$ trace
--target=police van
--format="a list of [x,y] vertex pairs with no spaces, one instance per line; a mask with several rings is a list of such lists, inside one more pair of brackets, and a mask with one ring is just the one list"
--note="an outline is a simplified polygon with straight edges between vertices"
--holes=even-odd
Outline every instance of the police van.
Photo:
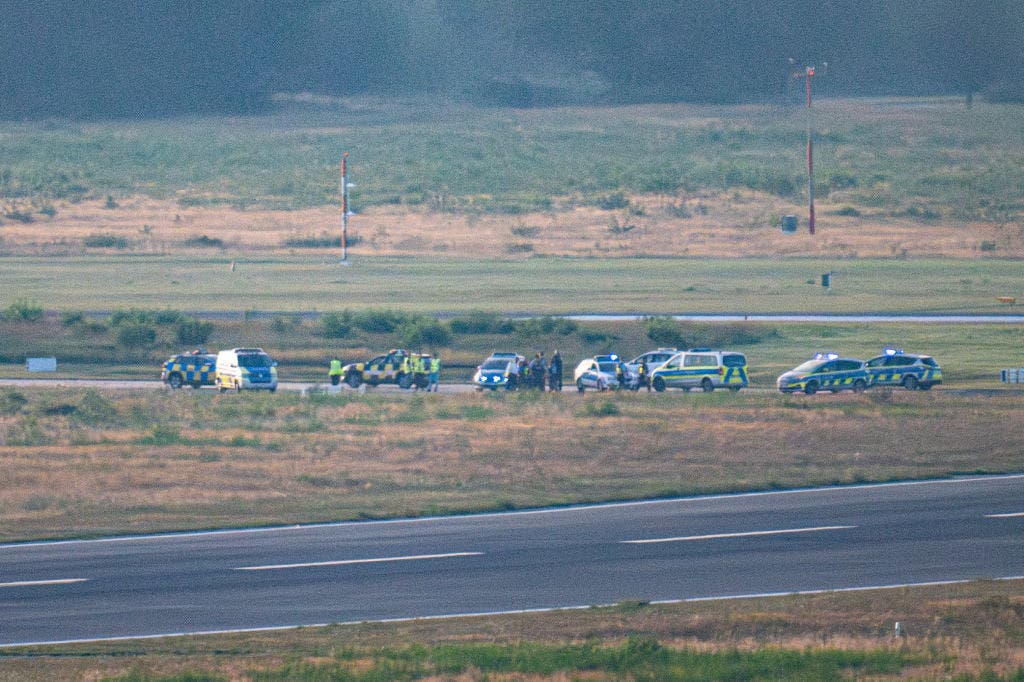
[[187,385],[197,388],[214,385],[215,381],[216,354],[196,350],[192,352],[175,355],[168,359],[163,365],[160,380],[172,388],[177,389]]
[[261,348],[235,348],[217,353],[215,383],[221,393],[230,389],[239,390],[262,390],[275,391],[278,385],[276,363]]
[[651,372],[651,386],[660,393],[667,388],[680,388],[686,391],[698,387],[705,392],[711,392],[717,388],[727,388],[734,392],[748,386],[748,373],[747,360],[742,353],[704,348],[696,348],[676,353],[662,365]]

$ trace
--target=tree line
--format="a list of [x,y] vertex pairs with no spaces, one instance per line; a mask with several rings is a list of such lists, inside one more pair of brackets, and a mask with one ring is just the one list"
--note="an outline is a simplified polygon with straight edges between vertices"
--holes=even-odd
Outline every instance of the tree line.
[[128,116],[139,117],[186,113],[259,111],[275,92],[312,92],[343,96],[367,92],[388,93],[432,92],[486,104],[521,106],[586,103],[759,101],[800,96],[800,82],[792,76],[806,65],[829,63],[828,77],[818,80],[823,95],[980,95],[995,101],[1020,101],[1024,95],[1024,4],[1013,0],[839,0],[818,4],[794,0],[735,0],[711,3],[701,0],[581,0],[569,3],[539,0],[231,0],[204,3],[197,0],[51,0],[41,3],[0,0],[6,35],[1,45],[0,118]]

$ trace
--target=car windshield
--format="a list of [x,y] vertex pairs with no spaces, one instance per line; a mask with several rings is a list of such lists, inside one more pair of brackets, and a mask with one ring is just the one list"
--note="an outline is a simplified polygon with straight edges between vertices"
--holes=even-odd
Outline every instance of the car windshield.
[[256,368],[271,367],[271,362],[268,355],[259,353],[255,353],[251,354],[238,354],[238,361],[240,366],[250,368]]
[[509,359],[492,359],[485,361],[481,367],[482,370],[501,370],[503,371],[507,369],[509,363]]
[[738,354],[723,354],[723,364],[727,367],[743,367],[746,363],[745,356]]
[[808,360],[791,370],[796,373],[808,373],[813,371],[819,367],[823,362],[820,360]]

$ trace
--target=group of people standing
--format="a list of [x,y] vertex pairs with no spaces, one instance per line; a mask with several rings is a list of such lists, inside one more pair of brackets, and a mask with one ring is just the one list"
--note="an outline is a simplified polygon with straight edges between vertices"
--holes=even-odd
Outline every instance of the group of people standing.
[[520,360],[518,367],[519,379],[519,386],[539,390],[562,391],[562,384],[563,364],[559,351],[555,350],[551,357],[550,362],[546,360],[544,352],[537,352],[529,363],[524,359]]

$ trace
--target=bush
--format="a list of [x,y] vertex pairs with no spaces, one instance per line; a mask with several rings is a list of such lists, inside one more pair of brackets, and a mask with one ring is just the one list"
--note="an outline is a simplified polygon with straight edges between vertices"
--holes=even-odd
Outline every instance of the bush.
[[615,210],[629,208],[630,202],[623,192],[616,192],[611,194],[598,198],[595,203],[601,210]]
[[216,238],[211,238],[205,235],[185,240],[184,245],[188,247],[223,247],[224,245],[223,240]]
[[155,315],[150,311],[141,310],[132,308],[127,310],[115,310],[111,315],[109,322],[111,326],[118,327],[128,325],[150,325],[156,323]]
[[577,322],[570,319],[547,316],[538,318],[531,318],[515,322],[515,332],[522,336],[533,336],[557,334],[563,336],[568,336],[578,331],[579,326]]
[[154,322],[159,325],[169,325],[178,323],[186,318],[178,311],[167,309],[166,309],[153,313]]
[[681,327],[677,321],[670,317],[651,317],[645,319],[643,324],[645,333],[648,339],[661,347],[682,347],[686,346]]
[[80,312],[69,311],[61,313],[60,318],[61,325],[67,327],[72,327],[80,325],[84,322],[84,315]]
[[506,318],[501,318],[497,314],[483,311],[472,311],[465,317],[451,319],[448,324],[450,330],[457,334],[508,334],[515,330],[515,322]]
[[43,319],[44,311],[42,305],[27,299],[17,299],[7,308],[3,316],[6,319],[27,322],[34,322]]
[[353,316],[350,311],[346,310],[341,313],[326,313],[321,318],[321,335],[328,338],[344,338],[350,335],[353,327]]
[[213,322],[207,321],[203,321],[192,318],[183,318],[179,320],[176,329],[176,338],[179,344],[185,346],[200,346],[205,345],[212,334],[215,327]]
[[128,245],[128,241],[126,238],[110,234],[93,234],[85,237],[83,241],[84,246],[92,248],[106,248],[125,249]]
[[408,315],[397,311],[377,309],[358,312],[353,315],[352,322],[358,328],[367,333],[392,333],[402,324],[408,321]]
[[406,322],[399,331],[402,342],[406,347],[413,348],[426,347],[435,348],[449,345],[451,339],[449,331],[439,321],[421,318],[413,321]]
[[146,348],[151,346],[155,343],[157,335],[156,329],[151,326],[144,324],[132,323],[120,326],[117,333],[117,343],[122,346],[128,349],[141,348]]

